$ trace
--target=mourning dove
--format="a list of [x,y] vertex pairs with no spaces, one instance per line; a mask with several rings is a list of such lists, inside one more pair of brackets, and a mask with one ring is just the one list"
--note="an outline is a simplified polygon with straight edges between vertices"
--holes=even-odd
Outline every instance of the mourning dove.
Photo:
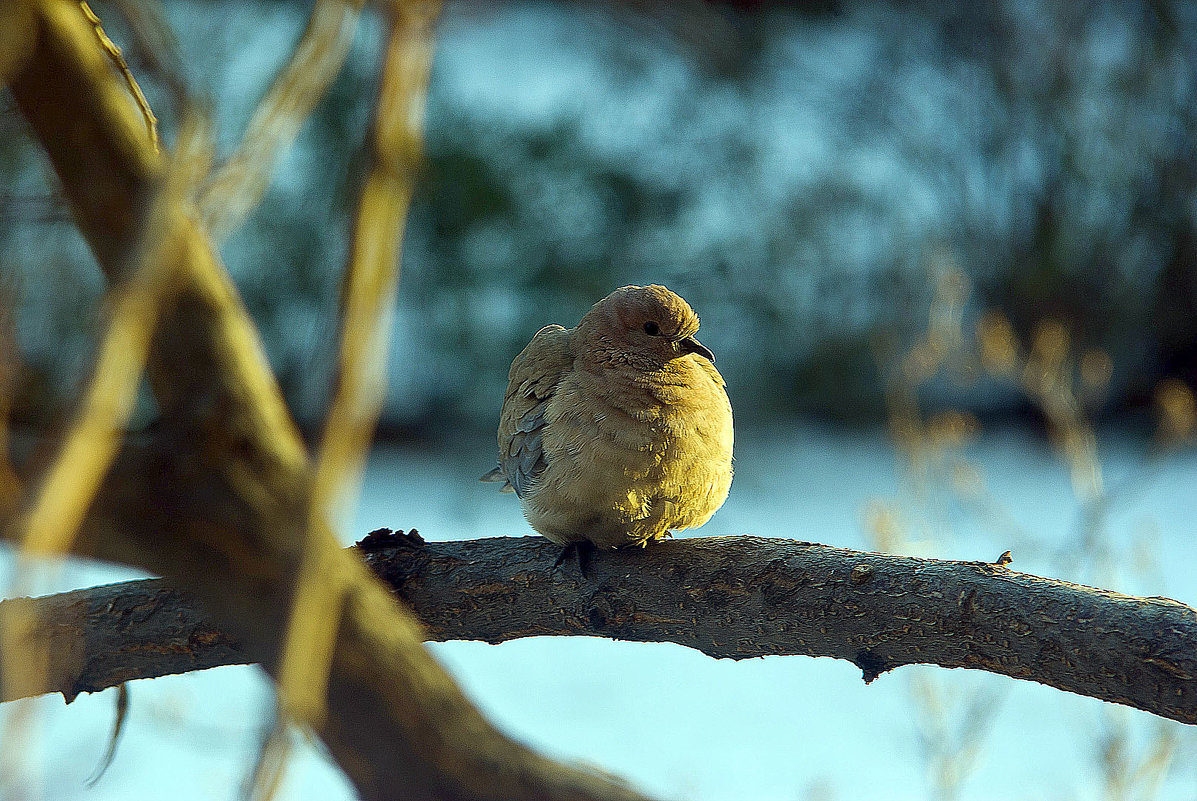
[[713,353],[694,338],[700,319],[683,299],[663,286],[621,287],[593,306],[573,330],[552,324],[541,329],[512,363],[498,430],[499,466],[482,479],[505,482],[504,490],[516,492],[531,527],[561,546],[588,541],[602,548],[641,545],[669,536],[671,531],[702,526],[726,500],[732,478],[733,417],[723,378],[713,365]]

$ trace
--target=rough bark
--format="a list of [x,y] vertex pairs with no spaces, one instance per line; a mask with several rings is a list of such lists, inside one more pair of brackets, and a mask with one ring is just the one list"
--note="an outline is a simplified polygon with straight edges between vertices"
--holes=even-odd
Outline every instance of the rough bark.
[[[80,693],[102,690],[133,679],[152,678],[226,665],[250,663],[228,635],[210,624],[191,600],[160,579],[118,583],[34,599],[9,599],[0,604],[31,604],[41,625],[36,634],[47,649],[51,673],[46,684],[56,692],[62,692],[68,703]],[[6,693],[0,701],[15,700]]]
[[[1026,574],[993,563],[944,561],[861,552],[790,540],[744,536],[676,540],[645,549],[596,553],[583,577],[574,563],[554,564],[561,549],[538,537],[504,538],[423,544],[400,538],[373,537],[361,548],[368,563],[419,616],[431,641],[470,639],[495,643],[531,635],[586,635],[645,642],[670,641],[717,657],[742,658],[778,654],[838,657],[857,664],[867,682],[891,668],[914,663],[981,669],[1143,709],[1184,723],[1197,724],[1197,610],[1165,598],[1139,598]],[[186,600],[155,579],[100,587],[37,600],[64,663],[79,664],[76,674],[63,674],[57,687],[68,697],[132,678],[247,661],[216,628],[206,623]]]

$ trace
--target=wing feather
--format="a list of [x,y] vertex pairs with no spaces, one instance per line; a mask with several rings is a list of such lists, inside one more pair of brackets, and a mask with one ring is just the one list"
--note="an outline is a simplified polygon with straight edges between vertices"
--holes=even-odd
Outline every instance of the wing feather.
[[558,325],[550,325],[540,330],[512,363],[498,430],[499,469],[517,495],[522,498],[548,466],[543,447],[543,434],[546,423],[546,408],[561,379],[573,366],[571,332]]

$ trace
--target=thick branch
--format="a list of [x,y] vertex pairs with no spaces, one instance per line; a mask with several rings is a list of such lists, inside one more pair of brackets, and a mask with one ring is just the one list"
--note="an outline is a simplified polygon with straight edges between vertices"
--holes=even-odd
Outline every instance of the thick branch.
[[[126,448],[100,490],[79,534],[75,550],[159,572],[200,601],[206,613],[243,646],[245,653],[277,677],[281,639],[303,550],[343,580],[344,598],[328,684],[328,716],[314,728],[365,799],[640,799],[641,795],[613,780],[555,763],[504,737],[488,723],[420,644],[419,625],[354,558],[340,550],[326,525],[317,525],[310,540],[302,536],[312,489],[308,457],[269,371],[255,331],[207,235],[188,203],[176,199],[164,210],[163,241],[172,246],[165,258],[179,279],[172,302],[163,308],[151,355],[149,377],[163,420],[148,448]],[[164,165],[110,69],[77,2],[47,0],[37,5],[34,50],[10,83],[15,99],[54,165],[79,225],[108,276],[119,282],[144,228],[145,204],[163,175]]]
[[[133,679],[152,678],[226,665],[250,663],[228,636],[208,623],[195,604],[160,579],[119,583],[39,598],[4,600],[0,605],[31,604],[40,624],[36,634],[48,652],[51,673],[45,684],[71,702],[78,693],[98,691]],[[0,701],[14,700],[6,694]]]
[[[746,536],[676,540],[642,550],[602,552],[593,557],[585,578],[572,565],[553,567],[560,548],[540,538],[506,538],[414,545],[403,543],[365,552],[367,561],[419,615],[431,640],[475,639],[493,642],[538,635],[594,635],[626,640],[675,642],[717,657],[744,658],[775,654],[840,657],[856,663],[867,680],[903,664],[924,663],[981,669],[1135,707],[1190,724],[1197,723],[1197,610],[1164,598],[1139,598],[1025,574],[985,562],[957,562],[867,553],[796,541]],[[67,695],[105,687],[130,678],[247,661],[179,596],[169,593],[160,581],[141,581],[95,588],[37,600],[56,648],[80,668],[56,685]]]

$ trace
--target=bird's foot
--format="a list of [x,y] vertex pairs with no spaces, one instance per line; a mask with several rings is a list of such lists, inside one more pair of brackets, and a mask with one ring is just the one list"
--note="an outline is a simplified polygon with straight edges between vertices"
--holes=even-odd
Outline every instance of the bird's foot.
[[579,572],[582,578],[589,578],[588,569],[593,556],[597,549],[593,543],[584,540],[571,542],[564,547],[554,563],[554,570],[572,558],[576,558]]

